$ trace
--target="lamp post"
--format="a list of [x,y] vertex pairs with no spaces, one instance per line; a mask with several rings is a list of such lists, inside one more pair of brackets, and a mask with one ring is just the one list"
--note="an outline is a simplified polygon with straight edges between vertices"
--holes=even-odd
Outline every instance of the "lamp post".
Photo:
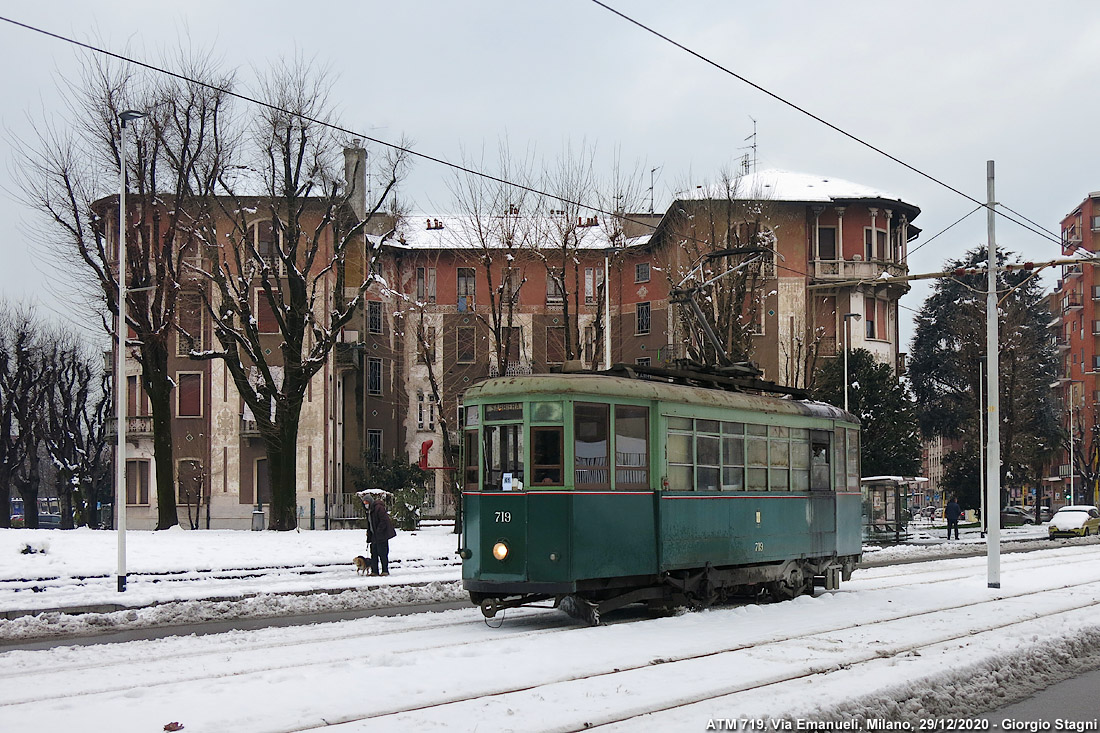
[[1075,472],[1074,455],[1074,398],[1074,384],[1080,384],[1080,380],[1069,380],[1069,485],[1068,504],[1071,505],[1075,502],[1075,487],[1074,476]]
[[862,316],[858,313],[850,312],[843,315],[844,323],[844,353],[843,358],[844,402],[844,409],[847,413],[849,409],[849,390],[848,367],[849,338],[850,334],[850,323],[851,319],[860,320]]
[[117,402],[116,496],[116,520],[118,548],[117,592],[125,592],[127,579],[125,533],[126,527],[126,423],[127,387],[125,344],[127,330],[126,311],[126,292],[127,260],[126,256],[127,122],[145,117],[146,113],[134,110],[127,110],[119,114],[121,126],[120,138],[120,177],[118,263],[118,313],[117,334],[118,338],[115,374],[115,383]]

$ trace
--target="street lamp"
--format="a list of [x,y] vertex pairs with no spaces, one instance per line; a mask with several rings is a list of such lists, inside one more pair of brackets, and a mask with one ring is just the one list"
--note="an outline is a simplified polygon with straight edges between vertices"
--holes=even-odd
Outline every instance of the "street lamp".
[[127,263],[126,254],[127,122],[148,116],[143,111],[127,110],[119,114],[121,126],[120,157],[119,235],[118,244],[118,311],[117,334],[118,338],[115,380],[117,403],[116,497],[116,506],[118,549],[117,592],[125,592],[127,579],[125,535],[126,523],[126,420],[127,388],[125,340],[127,331],[126,310],[126,289]]
[[1075,469],[1074,458],[1074,401],[1074,385],[1082,383],[1078,380],[1070,380],[1069,383],[1069,490],[1068,505],[1074,504],[1075,491],[1074,480]]
[[843,376],[844,384],[844,409],[847,413],[849,409],[848,359],[850,330],[850,323],[851,319],[860,320],[861,316],[859,313],[851,312],[843,315],[844,323],[844,343],[843,368],[844,372]]

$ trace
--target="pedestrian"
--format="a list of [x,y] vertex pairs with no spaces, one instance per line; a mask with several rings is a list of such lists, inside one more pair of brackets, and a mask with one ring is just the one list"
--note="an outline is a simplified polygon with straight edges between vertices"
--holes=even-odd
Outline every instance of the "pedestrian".
[[958,530],[959,521],[962,511],[960,506],[954,496],[952,496],[945,509],[944,515],[947,522],[947,539],[951,539],[952,530],[954,530],[954,539],[959,540],[959,528]]
[[384,502],[377,498],[368,505],[368,520],[367,537],[371,553],[370,563],[372,575],[389,576],[388,565],[389,540],[396,536],[396,532]]

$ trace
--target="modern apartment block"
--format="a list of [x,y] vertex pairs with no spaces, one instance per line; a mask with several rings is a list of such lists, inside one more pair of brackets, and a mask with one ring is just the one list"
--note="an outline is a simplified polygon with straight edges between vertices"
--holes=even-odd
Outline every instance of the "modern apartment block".
[[[1053,386],[1062,401],[1066,429],[1073,427],[1073,462],[1067,449],[1047,476],[1057,503],[1091,503],[1096,500],[1093,487],[1087,486],[1080,473],[1071,470],[1071,464],[1093,463],[1095,469],[1097,442],[1100,437],[1097,407],[1100,402],[1100,304],[1100,272],[1091,262],[1062,265],[1061,276],[1050,299],[1052,313],[1051,330],[1061,361],[1058,379]],[[1100,250],[1100,192],[1093,192],[1061,221],[1063,255],[1069,257],[1093,254]]]

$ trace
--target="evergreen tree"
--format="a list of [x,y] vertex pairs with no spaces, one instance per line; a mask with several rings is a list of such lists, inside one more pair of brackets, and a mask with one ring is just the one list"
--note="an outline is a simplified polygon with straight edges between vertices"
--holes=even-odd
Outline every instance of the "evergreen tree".
[[[945,270],[971,270],[939,281],[918,316],[909,373],[918,407],[921,429],[925,436],[937,435],[964,446],[955,452],[967,452],[977,461],[979,402],[979,384],[984,378],[986,311],[986,249],[971,250],[962,259],[947,263]],[[1002,505],[1006,486],[1037,485],[1042,467],[1062,441],[1056,407],[1049,386],[1056,374],[1057,359],[1046,326],[1051,314],[1042,304],[1042,291],[1032,272],[998,270],[1000,416]],[[973,470],[949,470],[945,476],[946,488],[964,497],[979,497]],[[952,458],[950,464],[961,468],[968,459]],[[1001,252],[999,264],[1003,267],[1008,255]]]
[[[861,422],[861,476],[894,475],[918,475],[921,465],[919,430],[914,403],[906,385],[898,379],[889,365],[876,361],[871,353],[863,349],[856,349],[849,353],[849,409]],[[835,405],[844,404],[843,359],[839,357],[826,361],[816,374],[812,395],[816,399]]]
[[420,518],[420,511],[424,498],[424,486],[431,473],[399,456],[383,456],[374,461],[369,453],[363,457],[365,468],[351,466],[356,491],[368,489],[383,489],[394,496],[390,512],[397,527],[407,531],[418,529]]

